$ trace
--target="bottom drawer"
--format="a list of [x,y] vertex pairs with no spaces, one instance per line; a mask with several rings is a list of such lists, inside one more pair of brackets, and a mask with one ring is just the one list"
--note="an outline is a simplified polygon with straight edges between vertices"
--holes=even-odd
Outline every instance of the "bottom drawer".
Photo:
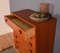
[[32,53],[30,50],[25,48],[19,47],[19,51],[22,53]]
[[18,43],[17,45],[15,42],[15,48],[18,49],[19,49]]
[[19,51],[21,51],[21,53],[32,53],[32,50],[28,43],[22,39],[20,40],[19,38],[18,43],[19,41],[18,45],[19,43],[18,47],[19,45]]
[[35,41],[36,43],[35,36],[34,36],[32,37],[31,38],[27,40],[27,42],[29,45],[32,51],[32,53],[35,53],[36,49],[36,45]]

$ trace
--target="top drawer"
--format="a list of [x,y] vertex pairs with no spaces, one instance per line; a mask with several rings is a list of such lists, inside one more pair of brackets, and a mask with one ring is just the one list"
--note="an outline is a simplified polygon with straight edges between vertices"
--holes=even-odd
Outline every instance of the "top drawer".
[[29,29],[33,27],[33,26],[26,22],[20,19],[13,15],[7,15],[6,17],[5,15],[5,20],[11,27],[11,28],[15,29],[14,28],[16,29],[17,27],[19,29],[20,28],[24,30],[24,31]]

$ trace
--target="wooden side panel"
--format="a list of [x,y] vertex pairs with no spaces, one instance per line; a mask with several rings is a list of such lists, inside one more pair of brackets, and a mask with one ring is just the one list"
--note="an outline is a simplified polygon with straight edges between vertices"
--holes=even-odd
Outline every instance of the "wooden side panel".
[[50,53],[48,52],[53,53],[51,51],[53,47],[54,40],[55,36],[54,38],[55,34],[55,30],[56,24],[56,19],[54,19],[56,18],[52,19],[44,23],[39,23],[41,24],[36,27],[37,28],[36,31],[37,35],[36,33],[36,47],[37,45],[36,50],[37,50],[36,53]]
[[49,28],[48,35],[49,36],[48,38],[49,42],[48,40],[48,49],[47,53],[53,53],[54,43],[55,38],[56,26],[56,19],[54,19],[49,22],[48,30]]

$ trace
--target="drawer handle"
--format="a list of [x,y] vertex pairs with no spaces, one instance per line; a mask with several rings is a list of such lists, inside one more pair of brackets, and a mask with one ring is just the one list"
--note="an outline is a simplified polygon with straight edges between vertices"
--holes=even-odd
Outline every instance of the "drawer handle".
[[16,34],[15,37],[17,38]]
[[22,34],[22,32],[23,31],[19,30],[20,34]]
[[4,20],[7,22],[7,19]]
[[16,47],[15,45],[16,49],[20,48],[16,45]]
[[32,51],[33,50],[29,49],[30,53],[32,53]]
[[33,43],[29,42],[30,46],[32,46],[32,44]]
[[32,39],[32,37],[29,38]]
[[18,44],[18,41],[15,40],[15,43]]

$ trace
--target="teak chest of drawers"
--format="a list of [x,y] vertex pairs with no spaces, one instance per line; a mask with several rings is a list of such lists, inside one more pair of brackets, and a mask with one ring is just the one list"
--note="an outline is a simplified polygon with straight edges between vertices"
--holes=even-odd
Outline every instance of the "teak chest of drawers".
[[12,12],[11,15],[6,15],[5,18],[6,23],[13,29],[14,36],[14,40],[16,48],[22,53],[53,53],[54,41],[55,36],[56,24],[56,18],[51,18],[50,20],[43,22],[38,23],[31,20],[30,20],[29,16],[34,12],[35,12],[35,11],[28,9],[24,9],[26,10],[15,11],[17,12]]

